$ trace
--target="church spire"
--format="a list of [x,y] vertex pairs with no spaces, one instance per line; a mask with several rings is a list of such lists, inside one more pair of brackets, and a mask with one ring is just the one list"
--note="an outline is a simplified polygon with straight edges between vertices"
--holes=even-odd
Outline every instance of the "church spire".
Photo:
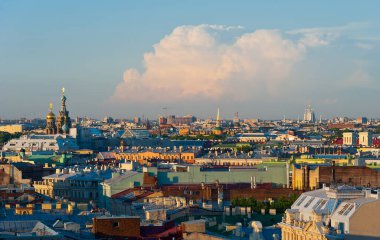
[[216,127],[220,127],[220,112],[218,107],[217,112]]
[[222,135],[223,132],[222,131],[220,118],[220,114],[219,107],[217,111],[216,125],[213,131],[214,134],[217,135]]

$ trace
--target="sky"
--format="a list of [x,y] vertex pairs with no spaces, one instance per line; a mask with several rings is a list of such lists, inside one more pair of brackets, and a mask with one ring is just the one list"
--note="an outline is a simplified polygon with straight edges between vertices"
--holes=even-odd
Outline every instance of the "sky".
[[61,87],[65,87],[70,116],[130,118],[136,116],[153,118],[168,113],[178,115],[192,114],[199,117],[215,116],[219,106],[222,118],[233,118],[234,112],[239,112],[239,118],[277,119],[301,117],[307,105],[311,104],[317,117],[328,118],[339,116],[380,118],[379,94],[380,82],[380,1],[250,1],[196,0],[148,1],[140,0],[132,1],[68,0],[64,1],[36,0],[0,0],[0,118],[43,118],[48,111],[49,102],[53,101],[55,113],[59,111]]

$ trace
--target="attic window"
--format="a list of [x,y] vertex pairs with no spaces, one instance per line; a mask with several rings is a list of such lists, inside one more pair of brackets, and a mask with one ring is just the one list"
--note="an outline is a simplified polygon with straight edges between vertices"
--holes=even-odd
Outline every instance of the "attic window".
[[337,213],[340,215],[342,215],[346,210],[349,206],[349,204],[345,204],[342,209]]
[[303,196],[299,201],[297,204],[297,206],[300,206],[302,202],[306,199],[306,196]]
[[346,216],[349,212],[353,209],[354,205],[350,205],[349,208],[342,214]]
[[312,196],[304,206],[306,208],[309,206],[314,199]]

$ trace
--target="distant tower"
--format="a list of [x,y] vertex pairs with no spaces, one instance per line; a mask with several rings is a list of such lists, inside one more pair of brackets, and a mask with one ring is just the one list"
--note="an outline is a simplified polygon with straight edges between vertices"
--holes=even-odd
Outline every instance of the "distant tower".
[[46,116],[46,128],[45,130],[47,135],[55,134],[57,133],[56,124],[55,120],[56,120],[55,114],[52,112],[53,106],[52,102],[50,102],[49,107],[49,112]]
[[314,112],[310,104],[305,110],[304,117],[304,122],[316,123],[314,122],[316,121]]
[[238,112],[235,112],[234,119],[233,118],[233,123],[235,127],[239,127],[240,126],[239,122],[240,122],[238,114]]
[[146,118],[145,126],[147,130],[150,130],[151,128],[150,123],[148,118]]
[[216,125],[213,132],[216,135],[222,135],[223,132],[222,131],[221,125],[220,116],[219,108],[218,107],[217,114]]
[[71,120],[69,116],[69,113],[66,108],[66,102],[67,98],[65,96],[65,90],[66,89],[62,88],[61,107],[60,111],[59,112],[59,116],[58,116],[56,125],[57,127],[57,133],[66,134],[68,134],[71,127]]

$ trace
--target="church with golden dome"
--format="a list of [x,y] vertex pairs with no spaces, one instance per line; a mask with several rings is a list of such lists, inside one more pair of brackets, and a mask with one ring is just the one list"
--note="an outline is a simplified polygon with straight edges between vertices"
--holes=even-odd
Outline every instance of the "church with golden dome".
[[63,87],[62,91],[61,104],[61,108],[57,117],[55,115],[53,112],[53,106],[51,102],[49,105],[49,112],[46,117],[46,134],[52,135],[53,134],[68,134],[71,127],[71,120],[69,116],[69,111],[67,111],[66,106],[66,102],[67,98],[65,96],[65,90]]

